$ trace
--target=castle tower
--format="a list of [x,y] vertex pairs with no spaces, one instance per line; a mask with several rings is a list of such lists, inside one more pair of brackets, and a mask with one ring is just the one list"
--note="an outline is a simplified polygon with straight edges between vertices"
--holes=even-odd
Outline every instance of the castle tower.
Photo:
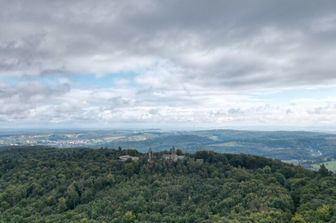
[[150,147],[147,153],[147,158],[148,162],[152,161],[153,157],[153,153],[151,148]]

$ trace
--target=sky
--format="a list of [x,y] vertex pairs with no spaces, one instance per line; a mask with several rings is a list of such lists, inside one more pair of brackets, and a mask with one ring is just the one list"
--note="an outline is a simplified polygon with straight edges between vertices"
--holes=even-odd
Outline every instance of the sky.
[[299,129],[336,130],[336,1],[318,0],[214,0],[210,1],[198,0],[125,0],[121,1],[105,0],[52,0],[0,0],[0,128],[179,128],[189,129],[212,128]]

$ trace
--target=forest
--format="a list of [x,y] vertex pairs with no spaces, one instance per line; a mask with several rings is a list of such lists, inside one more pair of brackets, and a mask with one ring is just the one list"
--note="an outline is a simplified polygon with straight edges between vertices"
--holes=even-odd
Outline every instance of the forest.
[[[243,154],[223,154],[207,151],[200,151],[190,155],[179,150],[173,152],[141,153],[135,150],[113,149],[86,149],[82,148],[60,149],[35,146],[33,147],[19,147],[7,149],[0,152],[0,223],[63,222],[99,223],[104,222],[126,223],[135,222],[196,223],[310,223],[336,222],[336,177],[323,164],[318,171],[312,171],[276,160]],[[120,157],[127,158],[121,161]]]

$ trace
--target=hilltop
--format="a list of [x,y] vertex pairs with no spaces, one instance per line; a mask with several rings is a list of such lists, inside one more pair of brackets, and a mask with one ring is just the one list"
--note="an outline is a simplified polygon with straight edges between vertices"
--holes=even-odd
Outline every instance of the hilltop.
[[317,172],[311,171],[275,160],[249,155],[220,154],[208,151],[200,151],[193,154],[184,154],[180,151],[145,154],[134,150],[94,149],[59,149],[40,147],[20,147],[0,152],[0,222],[168,222],[203,222],[234,223],[238,222],[281,223],[336,222],[335,208],[336,200],[336,177],[323,167]]

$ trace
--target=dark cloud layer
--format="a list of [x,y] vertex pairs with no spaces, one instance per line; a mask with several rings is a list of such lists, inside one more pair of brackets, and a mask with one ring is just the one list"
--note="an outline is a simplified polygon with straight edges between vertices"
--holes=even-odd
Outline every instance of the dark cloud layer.
[[334,62],[336,43],[336,25],[335,1],[288,1],[263,0],[241,1],[203,1],[199,0],[173,1],[153,1],[149,0],[135,1],[50,1],[35,0],[31,1],[15,0],[7,1],[1,0],[0,74],[38,74],[61,70],[66,73],[84,73],[88,72],[102,74],[125,70],[139,70],[148,68],[159,61],[165,61],[181,69],[181,73],[172,73],[180,81],[193,81],[199,85],[217,85],[229,87],[242,86],[264,86],[309,85],[334,81],[336,66]]

